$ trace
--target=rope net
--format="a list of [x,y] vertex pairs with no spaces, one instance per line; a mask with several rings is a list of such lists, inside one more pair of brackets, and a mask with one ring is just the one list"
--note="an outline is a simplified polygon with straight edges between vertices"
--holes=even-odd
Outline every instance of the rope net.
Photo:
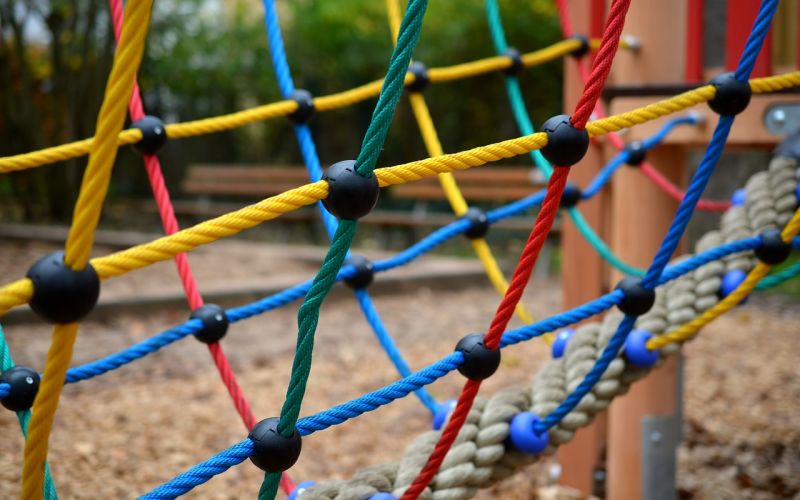
[[[772,265],[756,257],[768,244],[765,230],[777,231],[786,248],[800,248],[796,160],[780,157],[746,183],[744,203],[700,199],[735,118],[721,116],[701,163],[685,193],[644,161],[641,172],[681,204],[658,252],[648,269],[637,268],[617,257],[571,205],[566,212],[592,247],[614,268],[641,278],[641,288],[654,294],[654,307],[639,316],[610,311],[603,320],[578,327],[562,356],[545,365],[529,387],[507,389],[487,399],[478,397],[481,379],[468,379],[442,430],[428,432],[412,442],[401,461],[369,468],[347,481],[324,482],[301,493],[304,499],[360,498],[385,491],[402,498],[466,498],[570,440],[577,429],[590,423],[614,398],[694,337],[701,328],[744,300],[755,289],[773,286],[800,273],[797,264],[768,277]],[[552,165],[541,151],[552,145],[550,132],[535,132],[522,99],[521,88],[510,68],[528,68],[575,53],[584,45],[570,30],[565,1],[558,1],[565,39],[543,49],[514,56],[509,53],[496,0],[486,0],[487,18],[497,56],[427,71],[429,83],[444,83],[503,70],[509,99],[521,137],[446,155],[423,93],[411,89],[407,95],[430,157],[396,166],[375,168],[398,101],[419,76],[408,68],[428,8],[425,0],[410,0],[403,13],[397,0],[386,1],[394,48],[384,79],[332,95],[313,98],[314,111],[327,112],[377,97],[376,106],[353,168],[355,175],[375,179],[380,188],[436,175],[456,218],[397,255],[372,263],[376,274],[408,264],[447,241],[470,230],[469,206],[452,173],[528,153],[548,182],[544,190],[485,213],[487,226],[538,207],[536,218],[513,275],[507,281],[484,237],[472,238],[473,248],[502,299],[481,343],[490,352],[541,336],[552,343],[551,333],[616,307],[625,310],[626,293],[618,289],[559,315],[537,320],[519,303],[566,191],[570,165]],[[310,183],[185,229],[179,228],[157,155],[145,154],[143,159],[166,236],[112,254],[89,259],[118,147],[144,140],[140,128],[123,129],[126,111],[134,122],[146,116],[135,77],[144,49],[153,1],[127,2],[108,0],[117,47],[93,138],[0,159],[0,172],[12,172],[88,155],[89,159],[65,247],[64,264],[75,273],[90,267],[102,281],[173,258],[192,312],[205,306],[185,253],[330,197],[309,126],[298,122],[293,125]],[[308,435],[348,421],[413,393],[433,415],[443,407],[424,387],[467,364],[467,356],[459,350],[415,373],[398,349],[365,287],[353,291],[359,306],[401,378],[388,386],[304,419],[299,414],[311,365],[319,309],[334,283],[354,277],[358,269],[347,261],[358,221],[338,218],[320,207],[331,245],[316,277],[252,303],[219,312],[232,324],[299,300],[297,345],[292,374],[275,432],[286,438]],[[204,330],[204,321],[194,318],[117,353],[69,369],[79,323],[56,324],[33,409],[17,412],[25,441],[21,499],[58,498],[46,459],[51,429],[63,386],[102,375]],[[586,41],[594,56],[591,71],[576,58],[585,86],[566,125],[589,138],[607,136],[619,152],[579,194],[585,200],[600,192],[632,154],[615,132],[681,112],[717,98],[717,87],[706,85],[625,113],[606,117],[599,98],[617,50],[632,48],[622,35],[630,0],[613,0],[601,40]],[[284,100],[213,118],[166,125],[163,132],[170,140],[208,134],[293,114],[298,108],[274,0],[264,0],[266,29],[271,59]],[[748,79],[778,5],[775,0],[764,0],[733,78],[759,95],[800,86],[800,72]],[[256,446],[249,437],[149,492],[143,498],[176,498],[255,454]],[[705,235],[697,244],[697,253],[669,262],[691,216],[696,209],[723,213],[720,228]],[[207,344],[212,359],[246,429],[258,424],[218,340]],[[536,454],[508,445],[510,422],[522,414],[534,415],[532,431],[547,442]],[[31,301],[35,292],[32,279],[24,278],[0,287],[0,314]],[[649,332],[644,346],[655,359],[646,368],[628,360],[623,348],[633,329]],[[266,472],[258,498],[273,499],[279,487],[287,494],[300,492],[286,473]],[[644,150],[656,147],[675,127],[697,125],[697,119],[690,114],[670,118],[659,132],[641,143]],[[746,276],[723,298],[718,297],[723,274],[736,269]],[[4,372],[15,366],[0,330],[0,367]],[[515,312],[526,325],[509,331],[508,324]],[[11,396],[12,385],[0,382],[0,400]]]

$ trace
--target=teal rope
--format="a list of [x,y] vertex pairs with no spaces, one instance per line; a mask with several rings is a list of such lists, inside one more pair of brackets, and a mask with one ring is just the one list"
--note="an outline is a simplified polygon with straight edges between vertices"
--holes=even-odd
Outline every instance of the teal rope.
[[756,290],[762,290],[771,288],[797,276],[800,272],[800,262],[797,262],[781,270],[775,271],[761,280],[756,286]]
[[[0,372],[7,371],[15,366],[14,362],[4,335],[2,325],[0,325]],[[52,479],[49,465],[46,461],[45,466],[45,473],[44,496],[45,500],[57,500],[58,498],[53,480]],[[24,438],[27,438],[27,432],[29,421],[31,417],[31,410],[17,411],[17,415]]]
[[[577,208],[573,207],[567,211],[579,232],[601,257],[618,270],[629,275],[644,276],[644,270],[623,262],[604,242],[590,226]],[[522,135],[529,135],[535,132],[530,116],[526,109],[518,79],[513,75],[505,75],[505,85],[509,101],[519,129]],[[508,48],[497,0],[486,0],[486,13],[495,50],[499,54],[503,54]],[[548,180],[553,172],[552,167],[539,150],[531,151],[530,155],[534,163],[543,173]]]
[[[341,220],[322,264],[298,312],[298,331],[296,349],[290,380],[277,429],[282,436],[287,437],[293,435],[304,395],[311,367],[315,333],[318,322],[320,307],[332,287],[353,240],[357,226],[356,220]],[[355,164],[356,172],[365,177],[371,177],[390,127],[396,106],[403,91],[405,76],[422,27],[422,22],[427,6],[427,0],[410,0],[401,24],[397,44],[391,56],[381,92]],[[273,500],[277,492],[280,479],[280,473],[267,473],[258,494],[259,500]]]

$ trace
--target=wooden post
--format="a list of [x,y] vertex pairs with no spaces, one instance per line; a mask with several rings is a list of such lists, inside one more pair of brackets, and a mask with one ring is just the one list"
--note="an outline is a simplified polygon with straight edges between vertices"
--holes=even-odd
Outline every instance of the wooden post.
[[[598,297],[607,291],[607,271],[602,259],[583,238],[564,212],[562,239],[562,302],[564,308],[574,307]],[[561,484],[580,490],[584,494],[594,494],[594,471],[603,464],[606,435],[606,417],[603,413],[590,426],[580,429],[570,443],[559,448],[557,457],[562,467]],[[606,162],[602,140],[591,146],[586,156],[570,173],[570,181],[584,188]],[[597,24],[596,19],[604,19],[603,10],[597,6],[598,2],[593,2],[593,8],[588,12],[583,1],[570,0],[571,24],[577,32],[597,36],[596,30],[602,31],[602,23]],[[598,234],[604,237],[605,227],[604,207],[608,207],[610,198],[607,189],[590,201],[581,203],[580,208],[588,222]],[[573,109],[583,89],[583,85],[575,63],[565,59],[564,109],[567,114]]]
[[[674,357],[665,364],[634,385],[628,394],[615,400],[610,407],[608,433],[609,440],[607,497],[615,499],[651,498],[642,488],[642,424],[644,416],[673,415],[678,407],[678,358]],[[625,32],[639,38],[643,45],[638,53],[618,53],[612,72],[613,84],[682,83],[685,72],[685,48],[687,37],[687,2],[665,2],[661,0],[639,0],[632,3],[627,17]],[[673,218],[677,203],[661,191],[641,173],[631,169],[624,169],[616,174],[613,181],[611,227],[613,249],[624,261],[645,268],[652,260]],[[647,159],[678,186],[685,186],[686,152],[681,146],[663,146],[650,151]],[[612,273],[614,283],[621,277],[618,273]]]

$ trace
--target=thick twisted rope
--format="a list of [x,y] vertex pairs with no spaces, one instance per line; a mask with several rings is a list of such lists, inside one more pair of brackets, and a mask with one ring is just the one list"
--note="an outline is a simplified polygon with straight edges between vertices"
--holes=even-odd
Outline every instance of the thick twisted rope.
[[[152,0],[144,0],[129,4],[127,15],[128,22],[123,30],[106,88],[105,96],[97,120],[97,135],[91,146],[91,151],[65,246],[64,263],[71,269],[84,270],[90,256],[94,235],[110,180],[111,171],[117,151],[117,137],[124,123],[127,102],[132,92],[134,78],[143,54],[147,30],[149,25]],[[25,500],[41,499],[49,437],[78,329],[77,323],[54,326],[52,342],[45,363],[44,376],[34,404],[25,449],[21,498]]]

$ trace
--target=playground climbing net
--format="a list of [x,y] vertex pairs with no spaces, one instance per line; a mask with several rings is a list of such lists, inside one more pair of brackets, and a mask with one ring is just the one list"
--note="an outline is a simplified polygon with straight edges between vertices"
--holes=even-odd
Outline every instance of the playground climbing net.
[[[764,0],[735,72],[719,75],[709,84],[623,114],[605,117],[598,99],[618,49],[635,49],[635,43],[621,35],[630,0],[613,0],[601,41],[574,35],[563,22],[564,41],[526,55],[507,45],[496,0],[486,0],[487,18],[497,56],[444,68],[431,68],[411,59],[427,6],[426,0],[410,0],[402,17],[396,0],[386,0],[395,46],[385,78],[335,95],[317,97],[294,87],[273,0],[264,0],[271,58],[284,100],[223,116],[169,125],[145,114],[135,78],[144,48],[152,1],[128,2],[124,14],[121,0],[108,2],[118,44],[93,138],[0,160],[0,173],[21,170],[88,154],[88,162],[65,248],[34,263],[25,278],[0,287],[0,313],[26,303],[55,327],[43,371],[15,365],[0,334],[0,400],[18,415],[25,438],[22,499],[58,498],[46,459],[50,432],[63,386],[105,374],[190,335],[205,343],[248,433],[248,437],[142,496],[146,498],[175,498],[249,458],[266,473],[258,498],[273,499],[279,486],[293,498],[465,498],[568,441],[611,402],[714,319],[739,304],[753,290],[774,285],[799,273],[797,264],[767,277],[799,245],[798,160],[777,156],[766,171],[755,174],[729,203],[700,198],[719,158],[736,115],[746,108],[751,96],[800,86],[800,72],[749,79],[777,6],[777,0]],[[183,230],[178,227],[156,153],[168,140],[216,132],[275,117],[287,117],[292,122],[311,183]],[[414,373],[378,316],[367,290],[375,275],[409,263],[460,233],[468,237],[502,299],[486,333],[464,336],[450,355]],[[226,310],[203,302],[185,253],[316,202],[332,242],[316,277],[253,303]],[[317,414],[298,418],[310,369],[320,305],[337,280],[350,285],[365,316],[402,378],[387,386]],[[95,307],[102,281],[169,259],[175,259],[192,313],[186,322],[105,358],[69,369],[79,321]],[[415,439],[399,462],[368,468],[350,480],[295,485],[285,472],[299,459],[303,437],[359,416],[412,393],[434,414],[434,430]],[[646,269],[637,269],[614,255],[583,218],[577,204],[596,195],[624,163],[637,167],[681,203],[653,263]],[[611,293],[550,318],[534,321],[519,301],[561,205],[584,236],[607,262],[628,275]],[[286,398],[278,417],[256,420],[219,343],[231,324],[299,300],[297,348]],[[423,95],[426,86],[495,71],[502,72],[521,137],[445,155]],[[349,253],[358,220],[375,206],[380,187],[409,182],[437,174],[457,219],[392,257],[374,262]],[[89,258],[118,146],[132,144],[142,153],[166,236],[101,258]],[[642,143],[625,145],[616,135],[618,131],[686,110],[704,102],[720,115],[711,140],[685,194],[667,182],[645,160],[646,151],[659,143],[674,127],[696,124],[692,114],[670,119],[658,133]],[[468,205],[451,173],[527,153],[548,180],[547,189],[486,213]],[[572,114],[552,117],[535,133],[523,103],[516,75],[523,69],[568,55],[574,56],[585,78],[585,87]],[[357,159],[337,162],[323,172],[308,123],[314,115],[378,96],[378,100]],[[552,344],[553,360],[538,373],[530,387],[506,389],[487,399],[477,398],[480,384],[498,368],[502,349],[542,335]],[[393,167],[375,168],[396,106],[405,88],[430,157]],[[493,223],[539,206],[533,227],[510,282],[502,275],[484,238]],[[582,159],[592,138],[606,134],[620,151],[583,190],[567,182],[570,168]],[[704,235],[695,253],[668,264],[696,208],[724,212],[719,229]],[[458,401],[438,403],[424,387],[457,369],[467,380]],[[613,308],[599,323],[567,327]],[[506,330],[515,310],[526,326]],[[579,57],[595,50],[590,72]],[[123,131],[127,110],[133,123]]]

